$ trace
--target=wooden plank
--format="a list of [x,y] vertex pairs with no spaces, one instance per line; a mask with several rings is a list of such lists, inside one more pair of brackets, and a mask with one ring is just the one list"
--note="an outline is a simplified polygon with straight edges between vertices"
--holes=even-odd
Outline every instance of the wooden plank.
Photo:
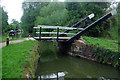
[[81,30],[85,30],[82,28],[77,28],[69,27],[56,26],[46,26],[38,25],[38,27],[32,27],[36,29],[41,27],[45,29],[57,29],[59,27],[59,29],[65,29],[74,30],[78,30],[76,29]]
[[[43,34],[57,34],[57,32],[41,32],[42,35]],[[63,34],[74,35],[74,33],[65,33],[63,32],[58,34]],[[36,32],[38,35],[40,32]]]

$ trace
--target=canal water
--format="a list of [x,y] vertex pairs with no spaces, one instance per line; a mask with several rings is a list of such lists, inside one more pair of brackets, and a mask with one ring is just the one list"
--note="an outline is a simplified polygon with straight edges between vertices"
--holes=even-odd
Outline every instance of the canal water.
[[[56,58],[54,58],[50,60],[50,59],[46,61],[45,59],[45,61],[41,60],[39,61],[37,70],[36,71],[36,77],[41,78],[47,79],[52,78],[64,78],[62,79],[67,78],[120,78],[120,71],[116,69],[109,65],[102,64],[95,62],[90,61],[88,60],[82,59],[79,57],[73,57],[66,54],[62,54],[62,55],[57,56],[59,55],[56,56],[58,57],[52,56]],[[51,55],[50,58],[52,58]],[[48,51],[47,53],[49,53]],[[48,56],[47,58],[49,58]]]

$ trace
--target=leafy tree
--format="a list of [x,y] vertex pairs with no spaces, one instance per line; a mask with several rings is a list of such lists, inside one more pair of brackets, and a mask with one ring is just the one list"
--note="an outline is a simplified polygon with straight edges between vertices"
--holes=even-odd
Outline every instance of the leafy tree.
[[[68,26],[71,26],[77,22],[81,20],[90,14],[93,13],[95,14],[95,17],[92,19],[88,21],[84,24],[78,27],[84,27],[88,26],[88,25],[101,17],[105,14],[106,14],[106,10],[109,8],[110,4],[111,3],[106,3],[100,2],[102,3],[98,2],[100,3],[94,2],[88,3],[84,3],[70,2],[71,3],[67,3],[67,8],[69,17],[68,20]],[[88,32],[87,33],[86,35],[93,36],[97,36],[95,37],[100,36],[101,36],[104,31],[110,27],[109,21],[110,22],[109,20],[105,21],[103,22],[105,23],[100,24],[94,28],[92,29]]]
[[[118,10],[118,39],[119,43],[120,44],[120,2],[119,2],[117,10]],[[120,45],[119,44],[119,47],[120,47]]]
[[[40,13],[39,11],[39,16],[37,17],[35,22],[35,26],[42,25],[57,26],[65,26],[65,25],[67,21],[67,16],[68,18],[67,14],[68,10],[67,12],[65,3],[49,3],[48,5],[41,9]],[[53,29],[48,29],[50,30],[44,30],[47,31],[53,31]]]
[[41,9],[43,7],[47,5],[47,3],[43,3],[35,2],[32,3],[28,2],[24,2],[22,5],[23,11],[23,15],[21,19],[21,24],[24,31],[24,33],[25,35],[29,33],[29,32],[32,33],[33,32],[33,28],[35,25],[36,18],[39,14],[39,12]]
[[67,13],[68,13],[66,9],[66,5],[63,3],[49,3],[48,6],[45,7],[41,9],[41,10],[38,17],[37,18],[35,23],[36,27],[38,25],[50,25],[59,26],[57,25],[61,26],[64,26],[67,21],[66,22],[67,18]]
[[19,22],[14,19],[12,19],[12,23],[9,25],[10,29],[11,30],[16,30],[21,29],[21,26]]
[[[108,20],[110,20],[109,25],[110,23],[110,28],[105,31],[107,32],[104,32],[103,37],[115,40],[118,40],[119,36],[118,38],[118,34],[119,30],[118,32],[119,26],[119,7],[114,7],[112,8],[117,9],[117,14],[113,16]],[[117,4],[115,3],[113,3],[116,4],[117,6],[118,2]],[[119,6],[120,5],[118,5],[118,6]]]
[[2,33],[5,34],[8,30],[8,17],[7,12],[3,10],[4,9],[0,7],[0,10],[2,14]]

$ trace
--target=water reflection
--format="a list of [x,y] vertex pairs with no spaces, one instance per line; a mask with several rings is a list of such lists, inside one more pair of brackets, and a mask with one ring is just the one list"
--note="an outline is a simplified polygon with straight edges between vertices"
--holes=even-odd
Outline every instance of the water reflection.
[[54,73],[45,75],[38,76],[38,80],[44,79],[48,79],[52,78],[56,79],[60,78],[58,79],[63,78],[64,80],[64,76],[69,72],[56,72],[58,73]]
[[45,79],[48,78],[57,78],[57,75],[53,73],[54,74],[47,75],[43,75],[40,77]]
[[67,72],[59,72],[58,74],[58,78],[61,77],[65,76],[65,74],[69,73]]

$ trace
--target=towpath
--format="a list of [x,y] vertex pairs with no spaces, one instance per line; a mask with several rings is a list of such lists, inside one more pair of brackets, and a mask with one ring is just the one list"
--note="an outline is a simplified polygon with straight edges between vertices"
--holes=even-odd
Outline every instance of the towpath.
[[[36,40],[33,38],[23,38],[25,39],[15,40],[9,41],[10,44],[22,42],[28,40]],[[1,44],[0,42],[0,48],[5,47],[6,46],[6,42],[2,42]]]

